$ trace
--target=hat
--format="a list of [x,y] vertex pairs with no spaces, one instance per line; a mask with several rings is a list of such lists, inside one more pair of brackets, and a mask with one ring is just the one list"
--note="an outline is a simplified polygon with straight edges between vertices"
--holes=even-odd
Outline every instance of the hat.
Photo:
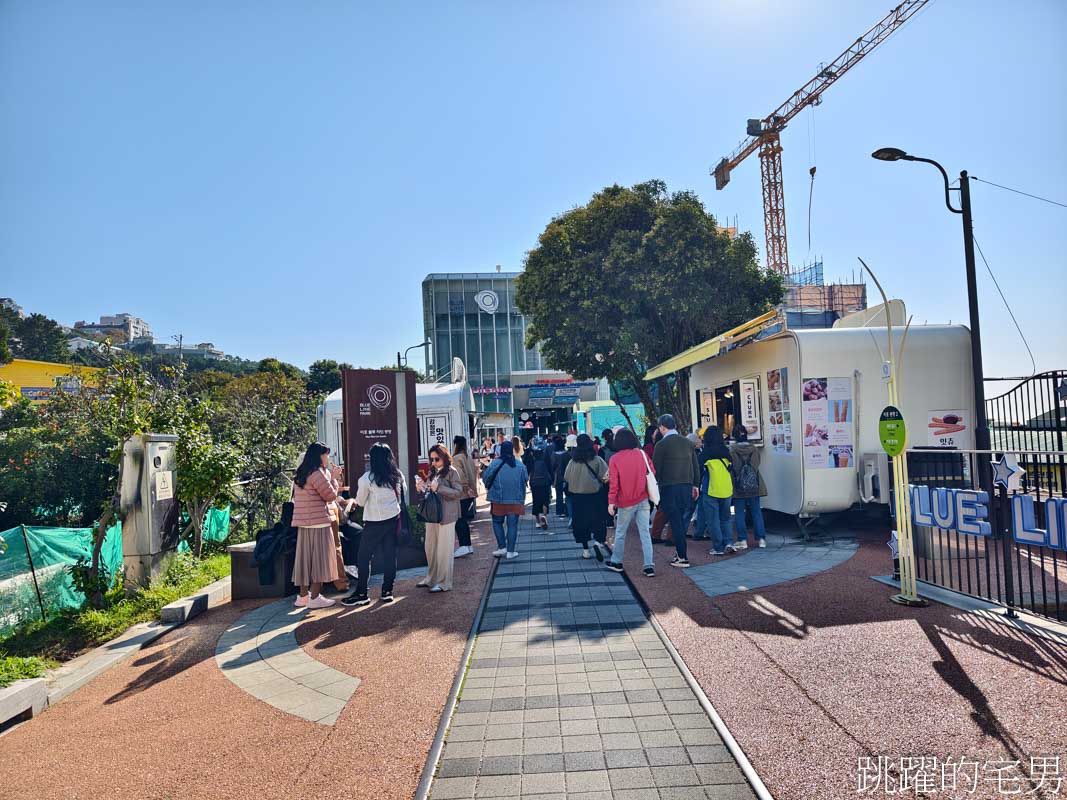
[[531,439],[531,444],[534,449],[543,449],[547,444],[546,440],[540,435],[536,435]]
[[699,447],[701,446],[701,439],[695,432],[691,432],[685,437],[696,446]]
[[569,434],[566,439],[565,448],[569,449],[577,447],[577,436],[574,434]]

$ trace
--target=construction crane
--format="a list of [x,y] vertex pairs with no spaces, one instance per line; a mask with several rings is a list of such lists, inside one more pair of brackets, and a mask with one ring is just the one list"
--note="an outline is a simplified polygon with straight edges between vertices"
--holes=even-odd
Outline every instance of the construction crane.
[[883,19],[872,27],[764,119],[748,119],[747,137],[732,154],[722,159],[712,170],[717,190],[721,190],[729,183],[731,171],[758,148],[761,166],[766,244],[766,266],[776,272],[785,275],[789,273],[780,134],[789,122],[806,107],[820,104],[822,93],[917,13],[930,0],[907,0],[896,7]]

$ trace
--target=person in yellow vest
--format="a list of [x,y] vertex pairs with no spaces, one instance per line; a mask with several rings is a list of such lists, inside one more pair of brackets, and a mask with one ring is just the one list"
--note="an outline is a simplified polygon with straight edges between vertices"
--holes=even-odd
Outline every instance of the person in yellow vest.
[[726,554],[727,537],[731,529],[731,510],[733,494],[733,484],[731,470],[731,458],[719,427],[714,425],[706,427],[703,436],[703,446],[698,457],[705,475],[707,490],[701,494],[700,501],[704,507],[703,521],[710,533],[712,541],[711,556],[722,556]]

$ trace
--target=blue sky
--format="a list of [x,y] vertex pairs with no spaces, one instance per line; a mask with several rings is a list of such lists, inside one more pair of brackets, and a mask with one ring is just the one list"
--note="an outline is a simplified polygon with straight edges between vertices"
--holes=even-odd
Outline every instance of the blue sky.
[[[420,282],[428,272],[517,269],[551,215],[581,203],[605,185],[663,178],[672,189],[694,189],[721,220],[734,217],[763,244],[758,158],[739,167],[726,191],[716,192],[707,169],[742,139],[746,118],[765,115],[890,9],[892,0],[721,0],[717,2],[366,3],[344,2],[58,2],[6,0],[0,10],[0,294],[66,323],[124,310],[145,317],[161,339],[175,333],[250,358],[276,356],[303,366],[322,356],[377,367],[422,338]],[[928,165],[873,162],[870,151],[887,144],[939,159],[949,168],[1066,202],[1067,4],[1056,0],[987,1],[937,0],[828,92],[821,106],[798,117],[782,136],[791,262],[823,258],[828,278],[850,277],[862,255],[920,323],[967,320],[960,220],[944,209],[939,176]],[[1063,327],[1067,211],[979,184],[973,190],[976,235],[1028,335],[1040,368],[1066,367]],[[987,374],[1029,374],[1029,359],[979,262]],[[817,164],[810,250],[807,235],[808,168]]]

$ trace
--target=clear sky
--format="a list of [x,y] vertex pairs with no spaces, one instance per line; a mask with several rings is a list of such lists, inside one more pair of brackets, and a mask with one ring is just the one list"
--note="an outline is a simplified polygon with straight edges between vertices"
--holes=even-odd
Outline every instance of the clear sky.
[[[893,0],[709,0],[705,2],[198,2],[0,1],[0,294],[67,324],[125,310],[146,318],[160,339],[178,333],[248,358],[276,356],[303,366],[322,356],[377,367],[422,338],[420,282],[428,272],[517,269],[551,215],[581,203],[605,185],[663,178],[671,189],[694,189],[721,220],[736,218],[764,246],[758,159],[752,156],[719,193],[707,169],[743,138],[746,118],[764,116],[889,10]],[[1067,4],[1059,0],[937,0],[825,94],[823,105],[798,117],[782,136],[791,261],[822,257],[828,278],[848,278],[867,259],[891,294],[903,298],[919,323],[967,320],[960,218],[945,211],[940,178],[928,165],[874,162],[869,152],[887,144],[939,159],[948,167],[1067,203]],[[977,183],[973,193],[976,234],[1044,369],[1067,367],[1063,314],[1066,284],[1067,211]],[[1029,361],[979,261],[987,374],[1029,374]],[[818,165],[808,246],[808,168]]]

